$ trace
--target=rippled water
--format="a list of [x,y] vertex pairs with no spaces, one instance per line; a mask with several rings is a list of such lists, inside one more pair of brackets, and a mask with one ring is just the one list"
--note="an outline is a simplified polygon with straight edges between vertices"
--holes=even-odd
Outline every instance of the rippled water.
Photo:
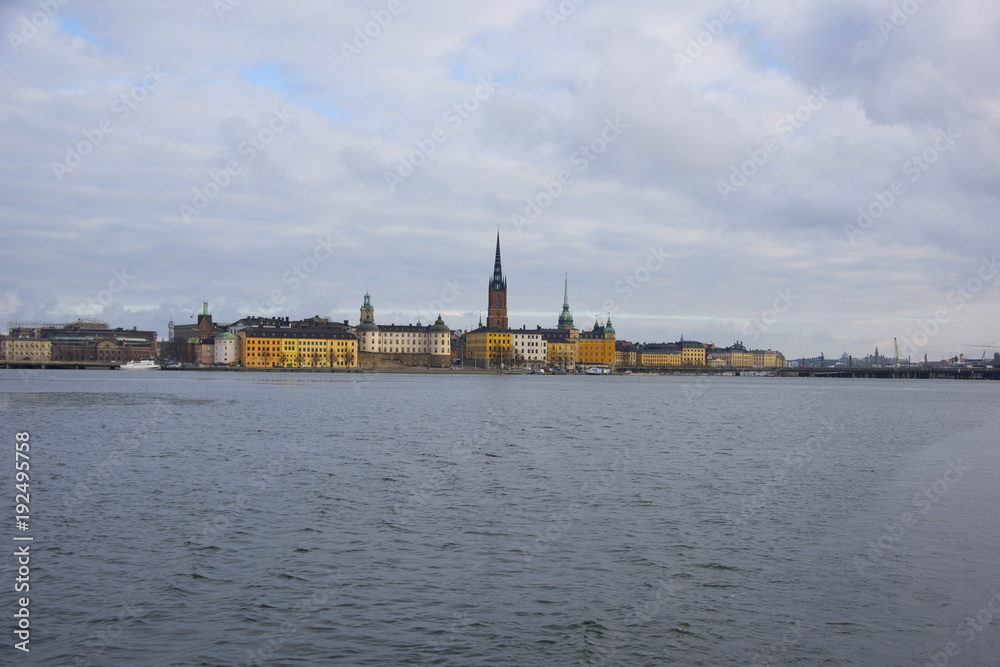
[[[32,444],[32,652],[27,655],[5,648],[0,662],[109,665],[330,664],[925,665],[997,665],[1000,644],[1000,596],[1000,511],[999,383],[977,382],[671,377],[593,377],[59,372],[1,372],[0,403],[9,451],[15,430],[29,430]],[[8,554],[1,576],[11,583],[16,565]],[[7,592],[2,607],[14,613],[13,593]]]

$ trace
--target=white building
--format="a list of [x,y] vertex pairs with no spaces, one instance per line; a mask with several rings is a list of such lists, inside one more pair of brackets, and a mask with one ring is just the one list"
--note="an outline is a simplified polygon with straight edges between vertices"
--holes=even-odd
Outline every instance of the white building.
[[522,328],[522,330],[511,330],[511,351],[515,358],[522,359],[526,365],[534,367],[545,365],[547,354],[547,342],[539,332],[531,332]]
[[361,312],[361,322],[357,329],[360,351],[366,353],[431,355],[433,365],[449,366],[451,355],[451,331],[439,315],[434,324],[429,326],[415,325],[376,325],[374,321],[374,311],[370,301],[370,295],[366,292]]
[[237,335],[228,332],[217,335],[214,340],[214,363],[219,364],[230,364],[238,362],[239,358],[239,339]]

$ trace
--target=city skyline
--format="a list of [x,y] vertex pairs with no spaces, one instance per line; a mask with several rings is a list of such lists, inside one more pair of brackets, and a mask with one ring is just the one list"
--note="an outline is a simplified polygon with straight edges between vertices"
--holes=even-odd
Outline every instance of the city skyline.
[[0,262],[0,321],[67,322],[83,316],[166,335],[167,321],[189,322],[207,300],[220,321],[275,314],[356,321],[361,294],[370,291],[385,322],[431,322],[439,311],[452,329],[472,330],[485,312],[482,286],[498,224],[503,238],[510,327],[556,326],[567,273],[574,319],[582,330],[610,314],[622,339],[648,342],[687,339],[781,350],[789,358],[870,354],[910,344],[915,358],[980,357],[983,345],[1000,345],[999,237],[990,221],[997,204],[999,96],[993,77],[1000,9],[984,1],[951,6],[859,0],[779,6],[728,0],[701,4],[634,2],[619,6],[521,1],[500,6],[302,3],[293,10],[244,2],[90,5],[16,1],[0,7],[2,95]]

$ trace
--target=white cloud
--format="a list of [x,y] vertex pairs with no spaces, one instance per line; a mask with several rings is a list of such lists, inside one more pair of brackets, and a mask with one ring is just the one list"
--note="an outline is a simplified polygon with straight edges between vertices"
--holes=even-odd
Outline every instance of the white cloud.
[[[472,326],[483,306],[497,225],[501,227],[511,306],[525,324],[551,325],[560,310],[562,272],[569,272],[574,312],[595,313],[617,295],[617,334],[633,341],[698,337],[726,344],[785,287],[804,296],[759,342],[793,356],[869,352],[877,342],[908,334],[912,319],[932,315],[953,286],[978,268],[981,254],[1000,251],[995,225],[1000,87],[996,78],[999,9],[984,0],[955,6],[930,3],[885,37],[877,22],[890,16],[893,4],[875,0],[809,3],[584,3],[553,30],[545,12],[557,3],[526,0],[494,6],[410,3],[349,63],[340,49],[380,6],[350,3],[242,4],[220,21],[208,2],[70,4],[21,49],[0,49],[0,210],[7,316],[14,320],[45,311],[27,304],[86,303],[124,262],[137,277],[124,301],[142,306],[109,305],[103,314],[116,325],[158,329],[209,299],[217,319],[236,319],[283,291],[276,313],[357,318],[362,293],[369,288],[379,312],[422,312],[450,279],[465,285],[445,314],[452,327]],[[556,177],[610,117],[629,125],[521,235],[510,216]],[[904,165],[948,128],[962,135],[853,245],[843,231],[894,180],[907,178]],[[991,282],[927,347],[932,357],[956,354],[967,337],[995,338],[1000,293]],[[654,244],[670,251],[672,260],[625,303],[613,289]],[[385,171],[440,127],[448,136],[394,194],[386,187]],[[323,234],[340,244],[333,258],[293,288],[285,276]],[[716,187],[773,136],[780,146],[727,201]],[[240,169],[187,225],[178,209],[232,160]],[[115,126],[60,183],[52,168],[106,119]],[[454,129],[443,115],[490,75],[501,85]],[[143,80],[149,66],[168,74],[124,119],[111,106]],[[822,85],[831,96],[789,135],[776,128]],[[296,118],[251,157],[245,145],[285,106]],[[35,3],[19,0],[0,9],[2,34],[15,30]],[[677,59],[695,39],[703,43],[701,55],[679,70]],[[733,18],[718,35],[702,35],[727,9]],[[77,314],[79,307],[51,306],[49,314]]]

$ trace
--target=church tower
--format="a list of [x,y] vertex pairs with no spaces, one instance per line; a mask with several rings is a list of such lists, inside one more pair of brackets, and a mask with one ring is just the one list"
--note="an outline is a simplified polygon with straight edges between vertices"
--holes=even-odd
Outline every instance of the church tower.
[[374,311],[370,299],[370,294],[366,291],[363,304],[361,308],[360,322],[361,324],[374,322]]
[[558,322],[558,329],[562,329],[569,330],[574,328],[574,323],[569,304],[568,297],[568,273],[565,277],[564,290],[564,302],[561,314],[559,315]]
[[507,287],[505,278],[502,273],[500,247],[499,231],[498,229],[494,270],[489,286],[488,316],[486,326],[504,329],[508,329],[507,304]]

